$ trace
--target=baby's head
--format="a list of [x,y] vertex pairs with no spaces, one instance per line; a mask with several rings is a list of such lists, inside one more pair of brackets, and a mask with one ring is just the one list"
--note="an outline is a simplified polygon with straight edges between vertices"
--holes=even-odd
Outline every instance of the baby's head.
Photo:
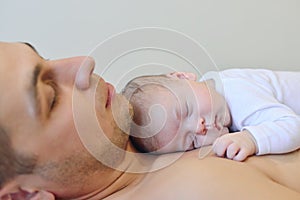
[[[135,78],[128,83],[123,90],[123,93],[133,106],[134,113],[133,122],[131,126],[131,139],[136,148],[142,152],[161,153],[190,150],[201,146],[211,144],[221,134],[229,130],[223,129],[224,119],[226,115],[224,107],[225,100],[214,90],[209,88],[205,82],[197,82],[195,74],[187,73],[174,73],[165,75],[145,76]],[[213,105],[215,103],[219,104],[217,106]],[[217,101],[214,100],[216,97]]]

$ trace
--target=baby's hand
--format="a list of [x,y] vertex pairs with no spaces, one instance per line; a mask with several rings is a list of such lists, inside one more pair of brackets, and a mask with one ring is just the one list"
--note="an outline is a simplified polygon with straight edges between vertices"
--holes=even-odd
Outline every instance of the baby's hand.
[[256,145],[255,140],[250,133],[246,130],[243,131],[234,133],[227,134],[217,138],[213,144],[213,150],[216,154],[218,156],[226,157],[233,160],[240,161],[244,161],[247,157],[256,153],[257,149]]

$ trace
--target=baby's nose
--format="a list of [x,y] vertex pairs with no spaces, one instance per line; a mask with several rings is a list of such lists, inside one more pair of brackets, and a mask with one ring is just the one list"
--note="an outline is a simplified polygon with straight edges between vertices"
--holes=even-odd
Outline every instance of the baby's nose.
[[201,118],[198,123],[197,129],[196,132],[197,135],[206,135],[207,131],[205,124],[205,120],[202,118]]

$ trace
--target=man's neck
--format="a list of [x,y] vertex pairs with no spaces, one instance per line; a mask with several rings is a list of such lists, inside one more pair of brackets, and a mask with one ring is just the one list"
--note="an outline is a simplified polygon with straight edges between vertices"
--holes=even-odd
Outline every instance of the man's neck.
[[[119,166],[117,166],[111,177],[110,184],[106,187],[92,192],[82,197],[78,198],[78,200],[85,199],[95,200],[107,198],[109,196],[113,195],[118,192],[134,185],[143,179],[147,172],[154,171],[153,166],[158,157],[158,156],[139,153],[137,151],[129,141],[126,150],[127,152],[123,161]],[[107,181],[109,180],[104,180],[99,177],[99,181]]]

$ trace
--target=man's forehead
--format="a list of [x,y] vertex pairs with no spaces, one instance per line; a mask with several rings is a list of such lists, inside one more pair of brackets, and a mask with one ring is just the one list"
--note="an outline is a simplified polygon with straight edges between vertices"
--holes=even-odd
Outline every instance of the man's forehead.
[[19,46],[23,44],[20,43],[17,43],[3,42],[0,41],[0,50],[1,52],[12,51],[10,50],[15,49]]
[[34,58],[29,46],[26,45],[22,43],[12,43],[0,42],[0,68],[1,74],[6,74],[13,71],[17,68],[17,70],[20,70],[27,66],[31,64],[31,62],[34,62]]
[[1,48],[6,45],[9,44],[11,43],[9,43],[0,41],[0,48]]
[[27,45],[27,43],[15,42],[1,42],[0,40],[0,49],[1,55],[7,55],[12,53],[17,54],[21,52],[21,51],[25,52],[29,50],[31,45]]
[[20,58],[19,54],[17,49],[16,49],[14,44],[2,43],[0,45],[0,68],[1,76],[2,74],[1,80],[4,81],[4,79],[8,78],[7,76],[12,73],[15,69],[15,66],[18,62]]
[[2,64],[7,58],[7,54],[8,52],[6,51],[10,51],[9,48],[10,50],[10,45],[8,43],[0,42],[0,64]]
[[23,44],[19,43],[10,43],[0,42],[0,72],[1,76],[0,81],[0,91],[2,95],[9,90],[11,94],[19,86],[24,86],[25,82],[28,82],[30,70],[32,70],[35,64],[34,57],[33,59],[32,53],[30,56],[30,48]]
[[5,67],[4,63],[5,64],[7,65],[10,61],[11,64],[14,60],[15,63],[19,58],[18,54],[19,54],[18,44],[14,43],[10,43],[0,42],[0,60],[1,68]]
[[28,47],[27,51],[25,45],[16,43],[8,43],[0,42],[0,91],[1,95],[0,102],[0,107],[1,111],[0,118],[1,122],[4,119],[9,122],[15,120],[13,115],[15,112],[13,111],[25,111],[24,102],[25,88],[28,86],[25,84],[29,83],[30,78],[29,74],[31,69],[27,66],[31,65],[30,59],[29,57],[29,62],[26,62],[27,58],[28,58],[27,53],[29,49]]

